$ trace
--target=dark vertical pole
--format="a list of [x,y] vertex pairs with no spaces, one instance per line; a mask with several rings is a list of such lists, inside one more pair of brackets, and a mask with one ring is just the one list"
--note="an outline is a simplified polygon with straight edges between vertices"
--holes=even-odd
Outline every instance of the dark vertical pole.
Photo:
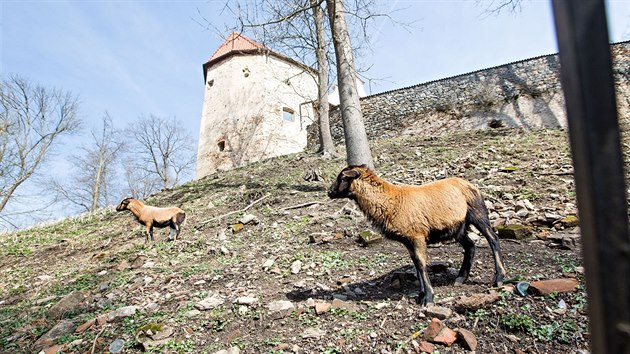
[[560,53],[561,79],[566,101],[571,147],[575,172],[577,198],[582,236],[588,298],[592,353],[630,353],[630,245],[622,159],[607,25],[603,0],[553,0],[556,28]]

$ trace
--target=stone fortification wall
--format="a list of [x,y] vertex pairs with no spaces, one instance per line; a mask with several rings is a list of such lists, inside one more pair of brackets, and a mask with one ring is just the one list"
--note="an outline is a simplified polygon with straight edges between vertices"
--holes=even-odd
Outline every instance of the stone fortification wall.
[[[566,127],[566,118],[559,74],[559,60],[557,55],[553,54],[520,61],[487,69],[368,96],[360,99],[366,128],[369,139],[379,139],[408,134],[434,134],[461,129],[485,129],[489,127],[520,127],[525,129],[554,128]],[[617,76],[630,73],[630,41],[611,45],[615,72]],[[343,131],[339,109],[332,109],[331,114],[331,131],[336,142],[343,142]],[[313,124],[310,128],[309,143],[311,147],[317,147],[317,125]]]

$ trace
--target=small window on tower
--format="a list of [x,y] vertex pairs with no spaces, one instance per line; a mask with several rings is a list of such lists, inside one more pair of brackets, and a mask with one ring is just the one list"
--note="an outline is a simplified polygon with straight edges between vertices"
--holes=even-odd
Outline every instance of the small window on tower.
[[220,152],[224,151],[225,149],[225,140],[220,140],[218,143],[218,148]]
[[214,80],[213,79],[209,79],[207,83],[208,87],[212,87],[214,83]]
[[283,109],[282,116],[285,121],[293,122],[295,119],[295,111],[287,107],[284,107]]

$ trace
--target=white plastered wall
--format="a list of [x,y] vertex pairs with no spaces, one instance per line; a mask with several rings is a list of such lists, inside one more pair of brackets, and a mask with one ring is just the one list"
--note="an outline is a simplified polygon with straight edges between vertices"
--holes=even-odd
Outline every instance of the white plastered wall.
[[[311,102],[317,97],[317,85],[311,73],[305,72],[302,68],[272,56],[260,55],[235,55],[211,66],[207,73],[199,141],[196,178],[198,179],[218,170],[224,170],[270,157],[303,151],[307,143],[306,127],[313,122],[314,114]],[[283,119],[282,113],[284,108],[294,112],[294,121],[290,122]],[[224,150],[220,151],[220,144],[224,144]]]

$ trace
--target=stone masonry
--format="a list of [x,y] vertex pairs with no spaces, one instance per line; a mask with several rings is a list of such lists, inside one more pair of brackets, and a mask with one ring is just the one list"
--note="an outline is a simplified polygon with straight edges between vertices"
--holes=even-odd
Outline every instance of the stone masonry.
[[[507,64],[495,67],[368,96],[361,99],[361,104],[366,130],[370,139],[382,139],[407,134],[437,134],[458,129],[485,129],[495,127],[519,127],[525,129],[566,128],[566,117],[559,75],[559,61],[557,53]],[[611,50],[613,57],[613,69],[617,79],[627,83],[627,79],[630,74],[630,42],[622,42],[611,45]],[[339,143],[343,142],[343,129],[338,108],[331,111],[331,129],[335,142]],[[318,144],[317,135],[317,124],[309,126],[309,145],[312,149]]]

